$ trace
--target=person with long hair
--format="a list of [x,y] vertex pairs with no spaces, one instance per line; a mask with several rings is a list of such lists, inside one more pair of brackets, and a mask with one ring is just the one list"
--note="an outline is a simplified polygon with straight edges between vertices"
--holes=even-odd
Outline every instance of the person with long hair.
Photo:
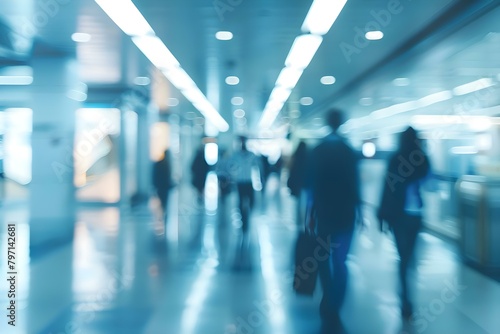
[[420,191],[420,185],[430,172],[430,165],[429,160],[422,147],[422,143],[417,133],[412,127],[408,127],[400,136],[399,148],[391,157],[388,165],[382,197],[377,216],[379,220],[381,230],[388,231],[387,226],[393,233],[400,260],[399,265],[399,273],[401,308],[401,314],[404,319],[410,318],[413,312],[412,299],[410,295],[408,275],[411,263],[414,258],[415,248],[418,234],[422,226],[422,215],[423,203]]

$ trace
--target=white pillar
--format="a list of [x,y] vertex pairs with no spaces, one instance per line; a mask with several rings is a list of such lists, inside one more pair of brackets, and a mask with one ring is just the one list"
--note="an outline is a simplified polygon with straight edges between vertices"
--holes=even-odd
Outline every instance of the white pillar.
[[152,163],[150,155],[150,145],[151,127],[152,123],[158,120],[159,112],[158,108],[152,103],[146,106],[142,106],[138,112],[138,135],[137,139],[138,141],[137,145],[138,149],[137,156],[137,193],[143,198],[148,198],[152,184],[152,177],[151,173],[152,167]]
[[80,102],[68,97],[78,98],[80,95],[76,60],[66,57],[43,57],[33,59],[32,63],[34,80],[31,86],[31,107],[33,111],[32,154],[32,180],[30,186],[30,244],[33,251],[38,247],[45,247],[72,240],[75,220],[75,197],[73,163],[73,158],[75,110],[80,106]]

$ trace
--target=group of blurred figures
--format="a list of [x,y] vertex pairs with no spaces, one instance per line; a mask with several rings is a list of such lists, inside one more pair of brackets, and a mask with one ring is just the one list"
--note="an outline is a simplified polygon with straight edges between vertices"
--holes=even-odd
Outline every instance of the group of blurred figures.
[[[340,315],[345,296],[348,279],[347,259],[356,226],[364,227],[360,187],[359,164],[360,156],[337,131],[344,121],[342,111],[330,110],[325,119],[332,131],[313,148],[308,148],[305,142],[300,142],[288,165],[289,173],[286,185],[297,200],[297,221],[304,226],[304,230],[328,246],[329,251],[322,256],[314,254],[318,263],[318,272],[323,292],[320,308],[323,333],[340,333],[344,331]],[[408,273],[413,259],[417,236],[422,226],[422,213],[423,205],[420,188],[430,173],[430,165],[417,132],[409,126],[400,136],[399,147],[389,160],[384,182],[384,187],[377,213],[381,232],[393,233],[399,257],[399,273],[402,320],[409,320],[413,312],[411,291],[408,282]],[[240,136],[238,149],[232,154],[222,153],[215,169],[218,178],[220,199],[224,200],[234,187],[237,191],[243,234],[248,233],[251,213],[255,203],[253,180],[255,170],[259,170],[263,186],[271,168],[266,157],[259,157],[247,149],[247,138]],[[169,157],[166,151],[164,157],[154,164],[153,183],[164,214],[167,207],[169,190],[173,187]],[[202,201],[206,177],[211,168],[205,160],[204,152],[201,148],[196,153],[191,165],[192,178],[191,182]],[[279,173],[283,164],[281,159],[274,165],[274,171]]]

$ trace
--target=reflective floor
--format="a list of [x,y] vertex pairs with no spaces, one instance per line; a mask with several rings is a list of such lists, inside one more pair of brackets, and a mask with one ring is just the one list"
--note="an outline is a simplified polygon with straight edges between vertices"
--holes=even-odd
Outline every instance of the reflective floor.
[[[6,252],[6,222],[17,222],[18,304],[17,323],[15,328],[8,326],[3,315],[0,324],[0,333],[173,333],[279,333],[319,333],[320,323],[318,312],[320,293],[319,286],[313,298],[296,296],[291,287],[292,252],[298,229],[295,220],[294,202],[278,185],[277,178],[269,180],[264,196],[260,194],[251,222],[251,232],[248,238],[242,238],[234,195],[221,204],[210,191],[201,204],[188,186],[177,187],[172,193],[167,227],[155,218],[156,203],[153,199],[148,206],[131,209],[80,207],[74,242],[51,250],[30,260],[28,256],[28,216],[24,205],[9,205],[2,208],[1,248],[2,252],[1,271],[7,273],[3,256]],[[500,284],[461,263],[452,244],[426,232],[420,234],[418,260],[416,267],[416,305],[412,321],[404,325],[400,318],[397,290],[397,255],[392,238],[377,231],[372,208],[367,205],[365,215],[370,223],[367,230],[357,232],[348,264],[351,278],[346,303],[341,315],[348,333],[372,334],[413,333],[466,334],[497,333],[500,326]],[[0,294],[0,303],[5,314],[7,300],[7,287],[3,277]],[[367,182],[367,187],[376,187]]]

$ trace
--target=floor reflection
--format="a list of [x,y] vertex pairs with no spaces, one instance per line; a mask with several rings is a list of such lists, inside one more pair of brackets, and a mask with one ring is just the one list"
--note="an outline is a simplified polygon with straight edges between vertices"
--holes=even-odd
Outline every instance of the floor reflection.
[[[29,243],[27,222],[20,221],[28,214],[18,207],[0,213],[5,219],[19,219],[19,260],[24,266],[19,277],[19,326],[15,332],[0,322],[0,333],[151,333],[239,333],[320,333],[321,326],[318,314],[319,292],[312,298],[296,296],[287,277],[293,268],[292,253],[298,230],[293,199],[283,192],[273,192],[273,184],[268,182],[262,203],[266,206],[257,205],[251,219],[249,232],[243,235],[235,194],[217,203],[216,214],[198,202],[189,186],[174,190],[170,204],[170,215],[166,221],[158,220],[148,206],[122,210],[116,207],[80,207],[73,242],[39,257],[29,258],[27,250]],[[433,315],[433,320],[425,322],[425,333],[447,333],[450,327],[456,334],[493,333],[500,323],[492,314],[500,314],[500,284],[461,264],[452,244],[424,232],[420,237],[419,260],[416,264],[416,301],[419,306],[430,309],[450,281],[466,285],[466,289],[439,314]],[[371,224],[367,230],[357,234],[348,263],[351,276],[345,307],[341,315],[347,333],[404,334],[421,332],[423,323],[403,323],[399,317],[397,289],[397,256],[392,237],[378,233],[376,224]],[[1,225],[1,249],[5,249],[5,228]],[[5,285],[0,285],[0,302],[5,303]],[[366,218],[374,222],[373,213],[367,207]],[[280,197],[281,204],[275,202],[276,196]]]

